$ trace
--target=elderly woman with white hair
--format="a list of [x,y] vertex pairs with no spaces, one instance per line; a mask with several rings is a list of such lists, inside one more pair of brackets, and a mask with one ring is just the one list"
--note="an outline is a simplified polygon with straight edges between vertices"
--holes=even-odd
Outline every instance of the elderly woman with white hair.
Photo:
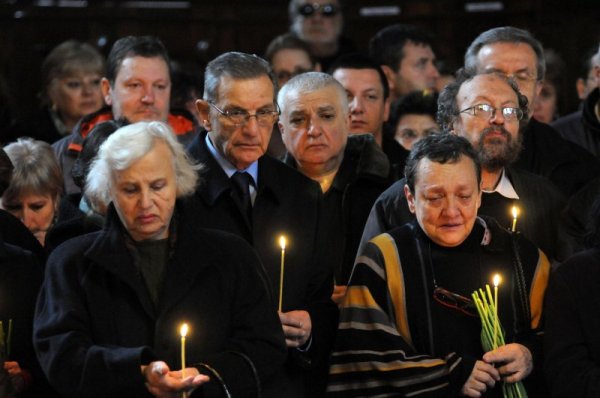
[[[85,397],[175,397],[186,391],[195,396],[257,396],[263,383],[281,367],[286,354],[282,330],[272,301],[265,286],[256,255],[247,243],[229,234],[201,229],[187,222],[185,202],[181,198],[193,192],[197,183],[196,171],[168,126],[161,122],[141,122],[121,128],[111,135],[101,147],[87,177],[86,194],[92,201],[109,206],[104,230],[67,241],[53,252],[48,261],[46,277],[39,296],[34,325],[34,344],[43,369],[52,385],[63,395]],[[189,326],[184,370],[178,330],[183,322]]]

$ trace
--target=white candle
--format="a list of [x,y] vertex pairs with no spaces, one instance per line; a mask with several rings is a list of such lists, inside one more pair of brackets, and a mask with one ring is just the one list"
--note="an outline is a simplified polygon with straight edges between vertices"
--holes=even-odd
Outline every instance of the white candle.
[[283,292],[284,270],[284,262],[285,254],[286,240],[285,236],[281,235],[279,239],[279,244],[281,248],[281,252],[280,275],[279,297],[278,310],[280,313],[282,310],[282,298]]
[[[186,365],[185,352],[186,337],[189,330],[187,323],[183,323],[180,328],[181,344],[181,376],[182,380],[185,379],[185,369]],[[182,394],[183,398],[187,398],[187,392],[184,391]]]
[[516,232],[516,227],[517,219],[519,212],[519,210],[517,206],[512,206],[511,212],[512,212],[513,219],[512,228],[511,227],[512,232]]

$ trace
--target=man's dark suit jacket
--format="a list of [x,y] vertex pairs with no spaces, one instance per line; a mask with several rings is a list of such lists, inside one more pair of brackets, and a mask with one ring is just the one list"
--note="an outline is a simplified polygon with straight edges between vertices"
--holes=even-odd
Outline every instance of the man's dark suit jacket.
[[[266,155],[258,159],[258,181],[257,192],[252,211],[252,225],[247,222],[232,195],[232,185],[226,174],[206,147],[206,131],[193,140],[188,149],[189,155],[205,166],[200,172],[201,181],[191,203],[195,220],[189,220],[199,226],[227,231],[242,237],[253,246],[265,268],[275,303],[278,301],[281,251],[278,242],[279,235],[285,235],[288,242],[285,253],[285,264],[282,311],[308,310],[312,324],[312,342],[309,350],[305,355],[296,350],[290,350],[290,357],[297,360],[288,360],[286,371],[295,381],[291,390],[283,392],[281,396],[301,396],[306,385],[303,379],[314,370],[300,371],[299,364],[307,365],[311,361],[314,369],[322,367],[326,373],[325,364],[337,323],[337,308],[330,299],[333,285],[332,267],[327,264],[327,240],[322,235],[319,219],[321,192],[319,185],[281,162]],[[312,379],[309,384],[321,383],[325,381]]]

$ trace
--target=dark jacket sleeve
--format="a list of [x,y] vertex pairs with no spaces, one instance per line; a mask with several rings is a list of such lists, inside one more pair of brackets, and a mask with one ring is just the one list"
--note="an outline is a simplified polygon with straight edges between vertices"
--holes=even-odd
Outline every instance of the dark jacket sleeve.
[[600,341],[598,334],[600,319],[598,315],[599,299],[598,295],[600,275],[598,271],[600,261],[597,250],[595,256],[589,256],[584,252],[561,265],[551,276],[550,283],[546,297],[546,326],[544,340],[545,362],[545,375],[553,397],[597,397],[600,390]]
[[223,251],[218,257],[224,258],[222,266],[230,266],[233,274],[229,277],[233,286],[232,306],[233,314],[227,315],[233,318],[232,333],[226,348],[220,352],[206,358],[205,362],[194,365],[200,372],[209,376],[215,382],[201,389],[204,397],[222,397],[223,387],[219,377],[233,397],[258,397],[257,388],[270,379],[281,369],[287,355],[282,328],[275,310],[276,306],[273,302],[265,284],[265,280],[259,276],[258,270],[262,267],[254,250],[243,240],[230,235],[232,242],[225,246],[227,252]]
[[67,396],[94,397],[119,396],[126,393],[130,396],[144,396],[148,395],[141,372],[141,365],[154,359],[151,350],[147,347],[121,347],[97,345],[93,343],[93,338],[81,280],[85,278],[85,270],[82,263],[83,256],[79,245],[62,245],[50,256],[47,266],[46,276],[39,295],[34,320],[34,344],[40,363],[52,386],[60,393]]

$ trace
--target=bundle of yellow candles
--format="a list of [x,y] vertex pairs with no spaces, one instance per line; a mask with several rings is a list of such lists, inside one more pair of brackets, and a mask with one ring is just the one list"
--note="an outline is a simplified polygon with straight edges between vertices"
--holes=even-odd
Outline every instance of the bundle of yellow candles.
[[[481,289],[472,293],[472,297],[480,317],[482,325],[481,339],[482,347],[485,352],[491,351],[505,344],[504,335],[498,316],[498,287],[501,281],[500,274],[495,274],[493,278],[494,290],[493,296],[489,285],[486,283],[485,290]],[[504,398],[511,398],[515,397],[522,398],[526,398],[527,394],[522,382],[516,383],[503,383],[502,388]]]

